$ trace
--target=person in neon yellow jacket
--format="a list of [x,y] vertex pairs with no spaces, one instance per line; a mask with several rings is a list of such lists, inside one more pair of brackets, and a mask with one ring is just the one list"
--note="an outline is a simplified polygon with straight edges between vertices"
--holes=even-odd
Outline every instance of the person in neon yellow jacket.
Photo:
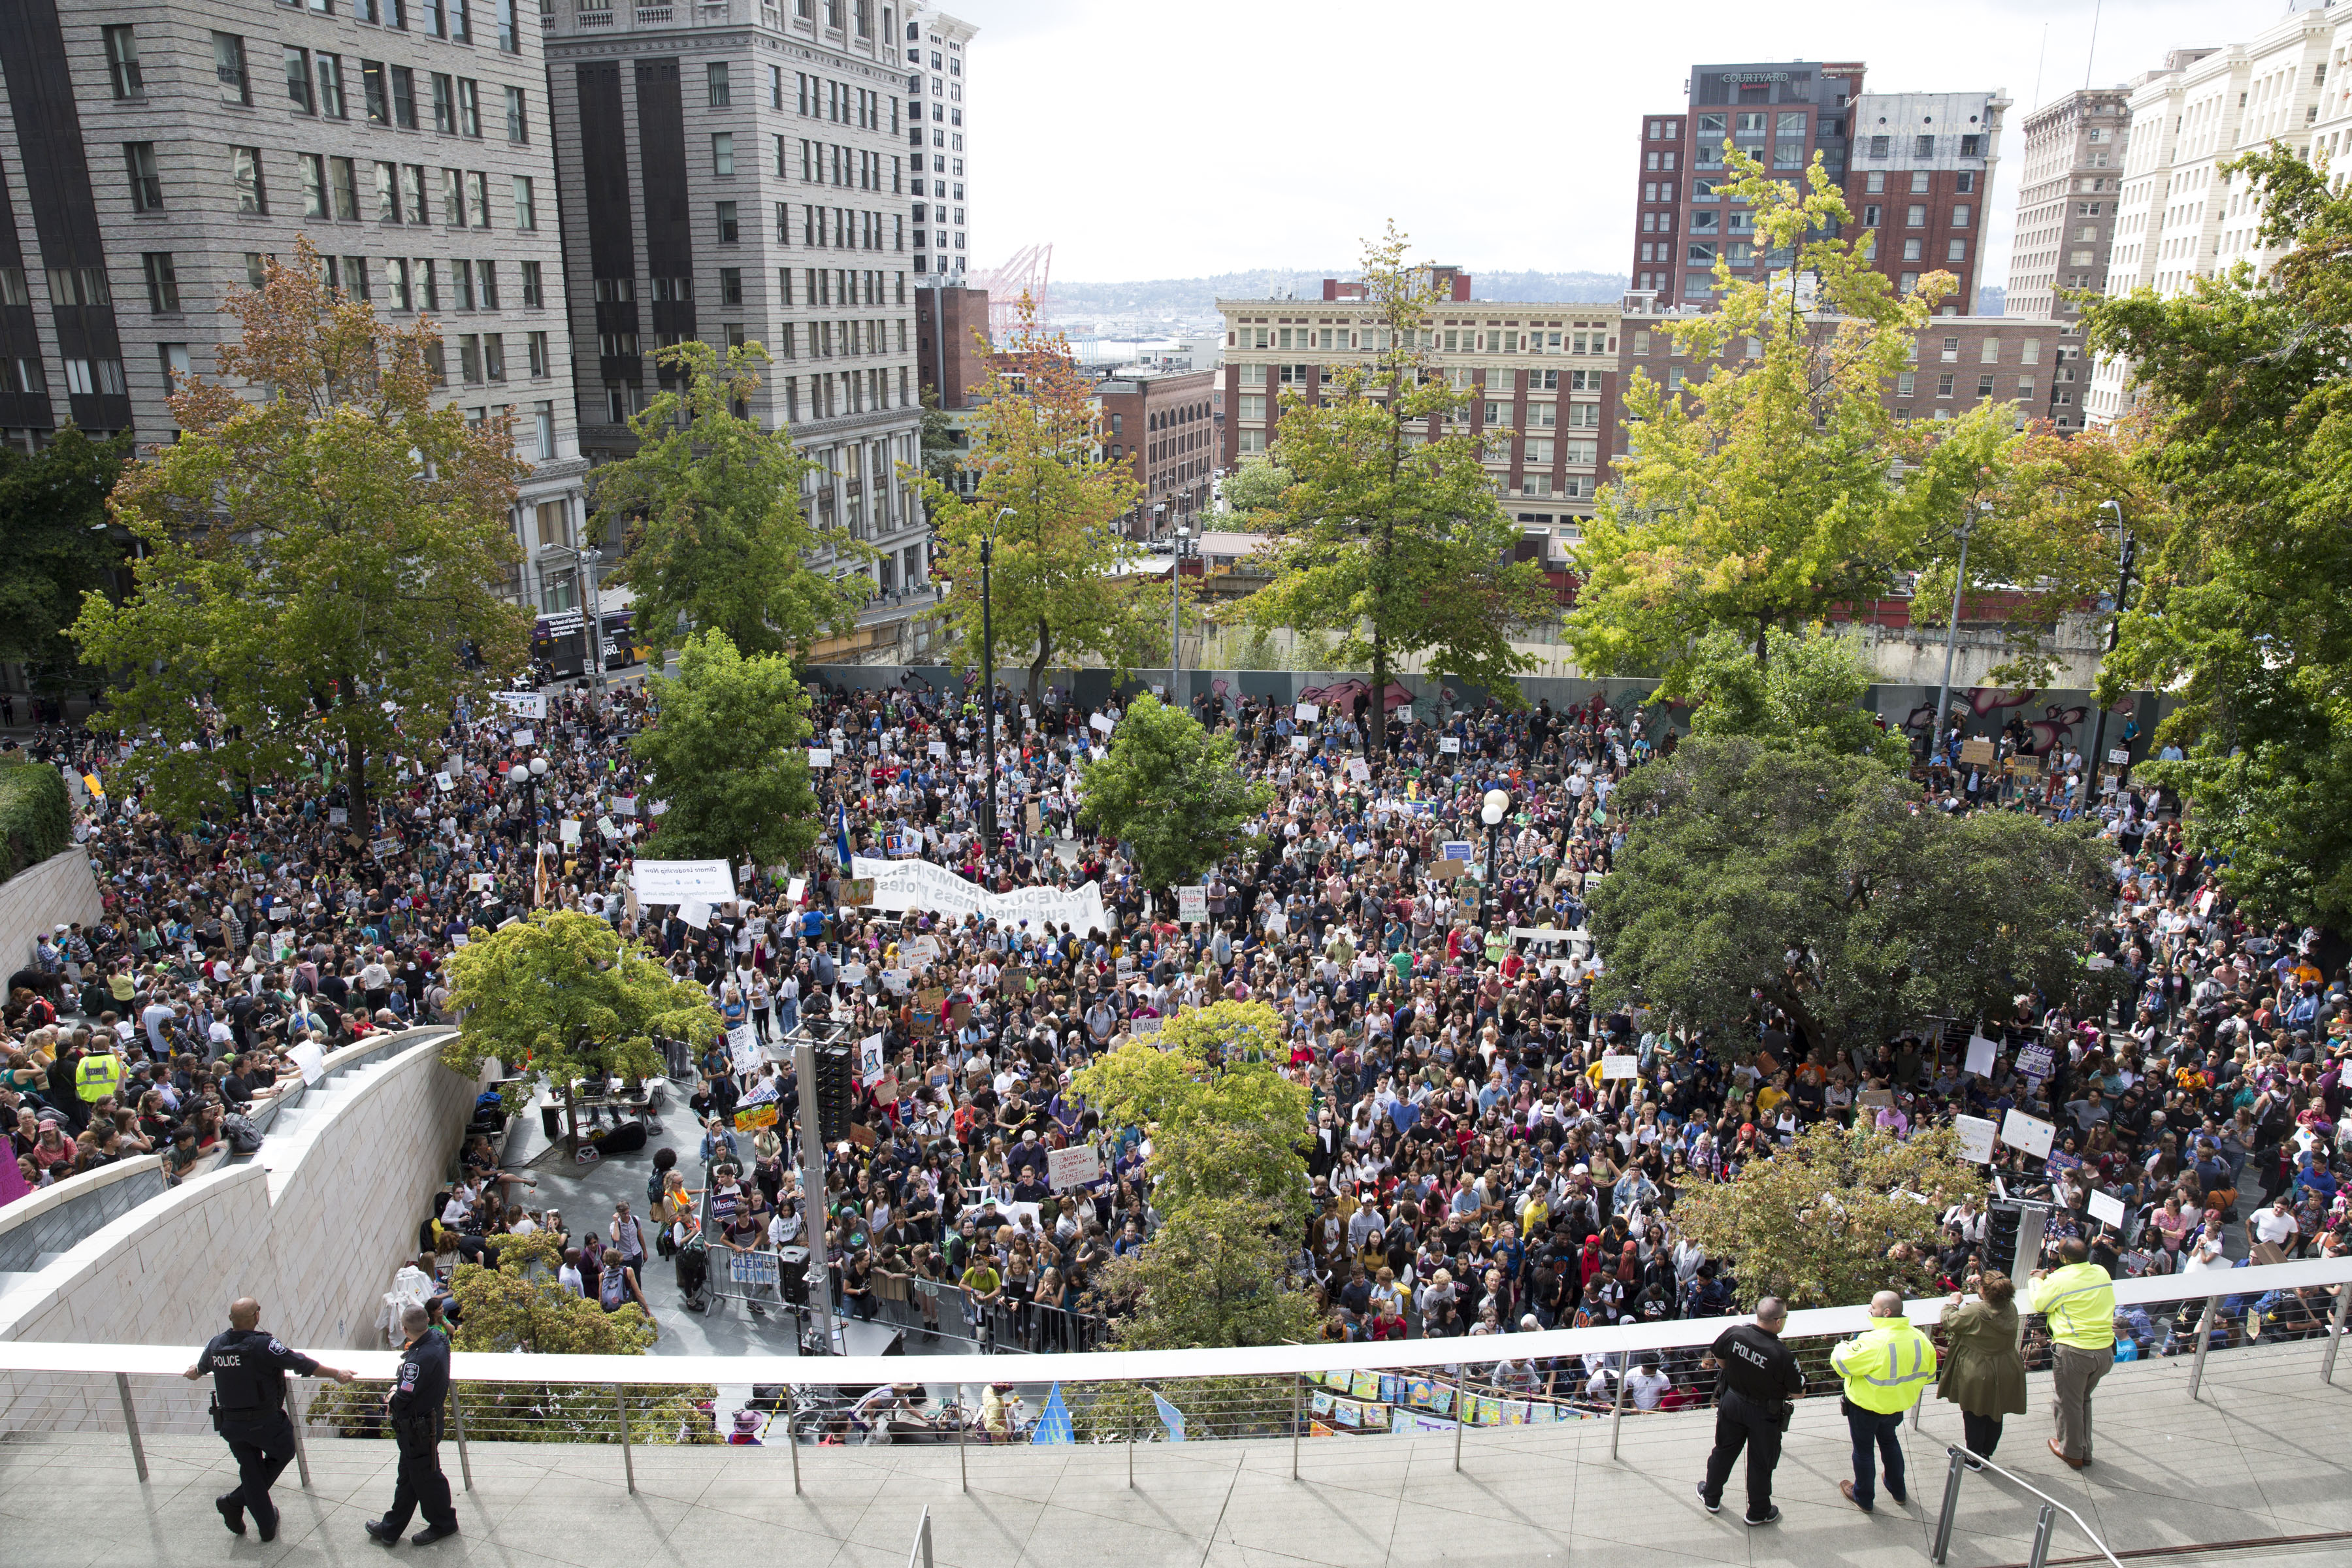
[[1874,1324],[1865,1332],[1835,1347],[1831,1364],[1844,1384],[1842,1406],[1848,1419],[1853,1444],[1853,1479],[1839,1483],[1842,1495],[1867,1514],[1874,1510],[1874,1451],[1884,1468],[1887,1495],[1899,1506],[1907,1505],[1904,1457],[1900,1438],[1901,1419],[1935,1381],[1937,1354],[1930,1339],[1905,1316],[1900,1294],[1885,1289],[1874,1295],[1868,1310]]
[[2091,1394],[2114,1362],[2116,1300],[2110,1275],[2104,1268],[2089,1262],[2087,1247],[2080,1237],[2067,1237],[2057,1245],[2062,1266],[2054,1270],[2036,1270],[2030,1278],[2025,1310],[2045,1315],[2054,1347],[2053,1397],[2054,1433],[2048,1445],[2053,1454],[2075,1469],[2092,1462]]

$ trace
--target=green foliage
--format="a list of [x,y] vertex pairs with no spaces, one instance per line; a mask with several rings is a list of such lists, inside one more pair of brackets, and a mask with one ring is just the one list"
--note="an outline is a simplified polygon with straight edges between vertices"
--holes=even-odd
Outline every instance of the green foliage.
[[2142,770],[2184,793],[2190,845],[2220,861],[2226,887],[2261,917],[2340,925],[2352,908],[2352,625],[2343,607],[2352,597],[2352,199],[2331,190],[2333,176],[2275,143],[2224,167],[2264,216],[2258,243],[2284,256],[2263,279],[2242,263],[2168,300],[2144,289],[2086,311],[2092,350],[2129,359],[2155,435],[2137,455],[2138,471],[2176,506],[2180,523],[2139,559],[2143,582],[2099,679],[2105,701],[2135,688],[2168,691],[2179,702],[2158,733],[2185,749],[2187,760]]
[[23,762],[0,764],[0,882],[62,852],[72,843],[69,791],[58,767]]
[[657,710],[656,721],[630,742],[633,754],[649,769],[668,808],[659,819],[651,851],[665,858],[727,860],[761,865],[794,865],[818,837],[817,805],[807,770],[808,695],[786,658],[776,654],[742,657],[722,632],[711,628],[688,637],[676,679],[655,674],[648,680]]
[[518,1111],[530,1092],[527,1079],[542,1074],[561,1091],[576,1080],[619,1076],[637,1081],[663,1071],[654,1036],[707,1043],[719,1031],[719,1018],[701,986],[672,979],[664,966],[598,918],[574,911],[541,909],[526,920],[490,933],[477,930],[468,944],[452,951],[446,961],[454,983],[450,1011],[464,1017],[461,1032],[442,1047],[444,1063],[470,1079],[493,1057],[518,1080],[509,1090],[509,1112]]
[[[630,586],[635,596],[632,633],[655,649],[654,666],[692,629],[717,629],[747,656],[803,651],[825,634],[846,635],[869,592],[872,579],[851,568],[872,552],[845,530],[817,531],[802,510],[802,480],[814,466],[794,450],[788,429],[764,430],[744,412],[769,356],[758,342],[719,349],[691,338],[658,351],[657,362],[682,377],[629,422],[639,446],[634,456],[595,470],[596,515],[608,536],[625,534],[627,552],[611,581]],[[835,576],[805,564],[829,550]]]
[[[1423,654],[1430,667],[1482,687],[1506,704],[1518,700],[1515,675],[1536,666],[1510,647],[1511,632],[1556,616],[1551,589],[1538,563],[1510,560],[1520,531],[1502,510],[1484,465],[1486,444],[1507,436],[1472,434],[1460,425],[1473,394],[1450,388],[1426,363],[1435,288],[1406,260],[1408,241],[1391,226],[1381,242],[1365,245],[1363,274],[1379,310],[1371,367],[1349,367],[1310,405],[1295,392],[1284,394],[1274,458],[1293,478],[1255,522],[1273,532],[1274,579],[1241,606],[1254,624],[1337,634],[1330,668],[1370,669],[1372,689],[1384,689],[1395,660]],[[1385,708],[1373,708],[1374,745],[1384,744]]]
[[1274,511],[1280,504],[1284,493],[1295,480],[1290,470],[1263,457],[1244,462],[1236,471],[1223,481],[1222,494],[1225,503],[1234,511],[1247,517],[1258,513]]
[[2108,902],[2107,856],[2085,824],[2053,825],[2021,813],[1980,812],[1956,818],[1923,805],[1908,781],[1871,758],[1780,748],[1741,735],[1687,741],[1670,762],[1637,771],[1621,794],[1631,835],[1591,904],[1596,941],[1610,961],[1596,988],[1607,1002],[1640,993],[1680,1024],[1704,1028],[1716,1048],[1744,1056],[1754,1049],[1758,999],[1784,1009],[1808,1040],[1836,1052],[1875,1046],[1927,1016],[2009,1019],[2014,995],[2034,986],[2068,998],[2093,982],[2081,968],[2088,929]]
[[1827,1120],[1808,1128],[1792,1145],[1745,1168],[1735,1182],[1685,1186],[1675,1210],[1676,1222],[1711,1256],[1731,1260],[1740,1305],[1750,1309],[1762,1294],[1779,1295],[1793,1309],[1848,1305],[1891,1288],[1908,1297],[1933,1293],[1943,1209],[1965,1196],[1981,1199],[1986,1189],[1980,1169],[1959,1159],[1956,1131],[1947,1126],[1915,1131],[1906,1142],[1874,1126],[1849,1131]]
[[1150,888],[1162,891],[1189,883],[1250,840],[1249,824],[1263,812],[1273,795],[1269,785],[1249,782],[1239,764],[1237,739],[1231,733],[1211,735],[1188,713],[1146,694],[1138,697],[1113,733],[1106,760],[1082,764],[1082,823],[1122,842]]
[[1690,733],[1697,737],[1744,735],[1769,748],[1872,756],[1897,770],[1907,764],[1907,745],[1901,735],[1880,729],[1861,704],[1873,678],[1853,643],[1818,627],[1798,634],[1774,628],[1767,634],[1767,654],[1763,658],[1742,635],[1726,627],[1706,632],[1671,685],[1662,686],[1660,696],[1694,700]]
[[1118,1322],[1117,1340],[1120,1350],[1218,1348],[1311,1341],[1320,1332],[1312,1298],[1285,1284],[1292,1250],[1284,1236],[1296,1233],[1275,1205],[1241,1197],[1213,1197],[1185,1203],[1169,1211],[1146,1247],[1107,1263],[1096,1275],[1095,1295],[1100,1301],[1128,1303],[1133,1309]]
[[106,499],[131,449],[128,435],[96,440],[70,424],[57,431],[41,452],[28,456],[11,448],[0,449],[0,558],[10,565],[0,576],[0,658],[38,668],[53,683],[79,665],[80,653],[66,634],[79,614],[85,594],[103,592],[123,552],[106,537]]
[[[304,237],[289,268],[270,263],[261,290],[232,290],[226,309],[239,319],[241,336],[218,350],[222,381],[179,375],[170,405],[181,436],[125,469],[110,496],[115,518],[144,544],[132,596],[118,606],[91,593],[71,633],[88,660],[122,676],[110,701],[110,728],[154,739],[125,760],[162,811],[184,822],[219,805],[233,782],[291,772],[321,745],[341,755],[356,827],[368,823],[369,762],[408,735],[438,733],[460,696],[481,693],[522,665],[531,613],[501,591],[520,555],[509,514],[524,472],[507,416],[472,426],[457,405],[435,406],[438,380],[425,355],[440,341],[429,320],[397,329],[320,280],[320,258]],[[212,727],[195,704],[210,700],[220,726],[208,749],[180,749]],[[258,399],[235,388],[268,387]]]
[[921,395],[921,412],[919,431],[919,465],[922,476],[950,489],[955,488],[962,462],[954,426],[950,416],[940,407],[937,390],[926,389]]

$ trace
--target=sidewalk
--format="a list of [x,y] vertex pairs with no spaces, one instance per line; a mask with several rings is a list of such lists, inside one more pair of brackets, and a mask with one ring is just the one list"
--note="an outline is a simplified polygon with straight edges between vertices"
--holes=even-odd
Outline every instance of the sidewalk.
[[[1607,1421],[1469,1434],[1456,1474],[1452,1437],[1321,1438],[1305,1442],[1294,1482],[1289,1442],[1148,1444],[1129,1454],[1122,1446],[971,1447],[966,1493],[955,1448],[803,1448],[805,1496],[793,1495],[791,1455],[776,1448],[635,1447],[637,1493],[626,1492],[617,1447],[473,1444],[474,1490],[457,1492],[462,1537],[417,1555],[432,1564],[700,1564],[764,1549],[805,1568],[897,1568],[907,1562],[920,1513],[931,1510],[937,1563],[990,1568],[1114,1561],[1122,1568],[1263,1568],[1298,1563],[1370,1568],[1473,1558],[1486,1563],[1683,1568],[1695,1563],[1910,1568],[1925,1563],[1958,1415],[1930,1397],[1922,1432],[1906,1434],[1912,1472],[1910,1506],[1863,1516],[1838,1497],[1849,1447],[1833,1398],[1804,1403],[1777,1475],[1780,1525],[1750,1531],[1739,1523],[1737,1479],[1719,1517],[1703,1513],[1690,1493],[1712,1435],[1706,1413],[1629,1419],[1613,1461]],[[2317,1341],[2215,1355],[2200,1403],[2188,1400],[2185,1360],[2118,1367],[2098,1392],[2096,1465],[2069,1472],[2043,1449],[2047,1378],[2034,1377],[2034,1411],[2012,1419],[1998,1458],[2082,1513],[2117,1552],[2270,1540],[2229,1556],[2171,1555],[2173,1563],[2352,1563],[2352,1536],[2289,1544],[2276,1539],[2352,1532],[2345,1448],[2352,1429],[2352,1389],[2321,1385]],[[136,1561],[320,1567],[377,1561],[360,1527],[390,1500],[394,1477],[388,1443],[312,1439],[315,1492],[302,1493],[290,1468],[277,1493],[287,1522],[277,1543],[227,1536],[209,1502],[235,1479],[223,1446],[207,1436],[150,1437],[151,1484],[136,1487],[121,1437],[16,1436],[0,1442],[0,1504],[11,1560],[54,1568]],[[1967,1477],[1950,1562],[1961,1568],[2022,1563],[2030,1548],[2037,1508],[1991,1476]],[[2079,1560],[2095,1551],[2062,1515],[2052,1560]],[[443,1443],[443,1468],[461,1487],[456,1443]]]

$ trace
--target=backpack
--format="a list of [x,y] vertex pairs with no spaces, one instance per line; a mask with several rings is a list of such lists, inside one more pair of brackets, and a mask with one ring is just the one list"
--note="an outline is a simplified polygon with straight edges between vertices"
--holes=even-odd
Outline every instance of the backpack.
[[263,1135],[259,1128],[244,1113],[233,1113],[224,1117],[221,1123],[223,1134],[230,1145],[232,1152],[238,1154],[247,1154],[257,1152],[262,1144]]

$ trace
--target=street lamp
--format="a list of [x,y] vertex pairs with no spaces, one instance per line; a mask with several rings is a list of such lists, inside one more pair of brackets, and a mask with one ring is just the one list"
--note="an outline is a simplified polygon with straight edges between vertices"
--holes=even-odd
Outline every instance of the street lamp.
[[996,811],[994,795],[996,781],[995,723],[991,580],[994,535],[1007,519],[1015,516],[1014,508],[1000,508],[993,523],[983,531],[981,549],[982,577],[983,645],[983,710],[986,783],[982,816],[986,857],[992,858],[997,849]]
[[[2119,574],[2114,605],[2114,618],[2110,623],[2103,652],[2110,655],[2117,646],[2136,557],[2136,536],[2127,525],[2120,501],[2112,498],[2101,503],[2100,510],[2112,512],[2119,539]],[[2105,763],[2104,742],[2108,706],[2101,700],[2095,727],[2093,754],[2090,760],[2090,779],[2097,781]],[[2091,803],[2087,795],[2097,793],[2094,784],[2082,803],[2086,809]]]
[[1487,828],[1487,853],[1486,873],[1481,890],[1480,925],[1486,928],[1491,918],[1488,912],[1498,871],[1498,846],[1500,827],[1510,811],[1513,799],[1507,791],[1498,787],[1486,792],[1482,800],[1481,819]]
[[1171,573],[1171,677],[1169,693],[1171,705],[1182,707],[1184,700],[1179,688],[1181,673],[1181,566],[1189,552],[1198,552],[1189,526],[1180,524],[1175,531]]
[[1993,503],[1989,500],[1975,502],[1975,511],[1953,531],[1960,547],[1950,621],[1948,625],[1946,656],[1940,693],[1931,731],[1929,759],[1931,764],[1941,742],[1943,730],[1948,719],[1958,624],[1961,611],[1969,543],[1975,525],[1990,516]]
[[530,901],[533,908],[538,907],[541,862],[540,826],[537,804],[537,789],[540,779],[549,771],[549,764],[544,756],[534,756],[530,759],[526,772],[527,810],[530,818],[530,837],[533,861],[530,883]]

